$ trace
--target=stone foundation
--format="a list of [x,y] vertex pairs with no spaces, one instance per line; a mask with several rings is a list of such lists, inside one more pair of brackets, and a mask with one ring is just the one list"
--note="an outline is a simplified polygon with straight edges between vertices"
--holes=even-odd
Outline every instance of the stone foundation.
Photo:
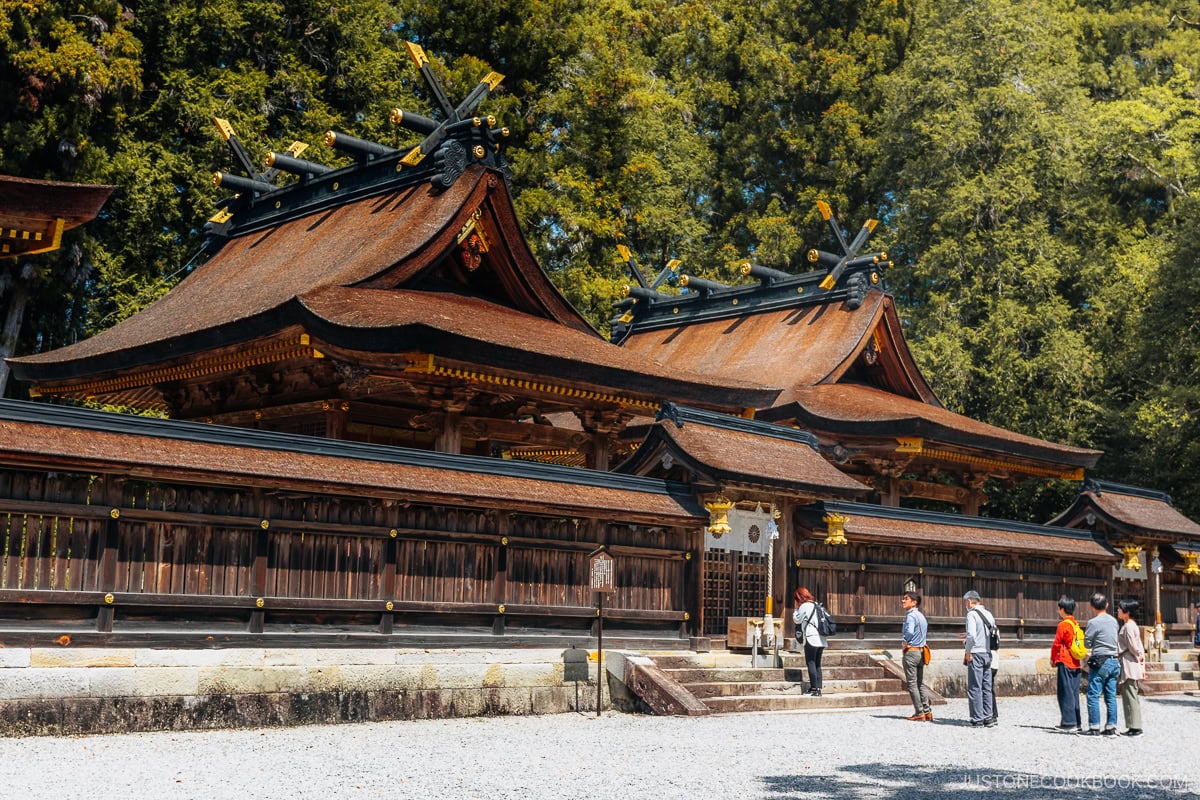
[[141,731],[247,727],[516,714],[538,714],[596,710],[595,654],[589,664],[590,682],[579,684],[577,707],[575,683],[563,684],[562,650],[381,650],[325,649],[303,650],[248,649],[204,650],[0,648],[0,735],[65,735]]
[[[1057,672],[1050,662],[1048,647],[1036,649],[1001,649],[998,661],[999,666],[995,677],[997,696],[1055,695],[1057,683]],[[930,688],[946,697],[962,698],[966,697],[967,677],[967,668],[962,662],[963,650],[934,650],[925,672],[926,681]]]

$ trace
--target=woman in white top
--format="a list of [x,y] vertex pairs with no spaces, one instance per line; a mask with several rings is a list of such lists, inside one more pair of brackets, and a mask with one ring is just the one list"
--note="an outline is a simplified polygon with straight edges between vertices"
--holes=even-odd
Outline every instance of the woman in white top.
[[793,620],[796,625],[796,639],[803,643],[810,688],[808,695],[819,697],[822,691],[821,656],[828,643],[821,635],[818,628],[817,606],[811,593],[804,587],[799,587],[794,594],[795,610],[793,614]]
[[1145,678],[1145,653],[1139,627],[1132,617],[1137,613],[1139,602],[1132,600],[1118,602],[1117,618],[1122,624],[1118,634],[1118,654],[1120,666],[1120,673],[1118,690],[1122,701],[1123,713],[1127,727],[1125,735],[1137,736],[1142,734],[1142,724],[1139,694],[1139,681]]

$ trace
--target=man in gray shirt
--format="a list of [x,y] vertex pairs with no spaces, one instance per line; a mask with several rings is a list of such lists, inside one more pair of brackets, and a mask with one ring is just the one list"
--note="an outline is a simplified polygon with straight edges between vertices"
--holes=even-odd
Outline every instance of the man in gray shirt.
[[982,605],[979,593],[973,590],[963,596],[967,604],[964,663],[968,668],[968,687],[967,692],[971,725],[975,727],[991,727],[997,724],[994,718],[994,687],[991,666],[992,656],[990,646],[991,632],[997,627],[993,615]]
[[1115,735],[1117,731],[1117,685],[1120,672],[1117,641],[1119,626],[1117,620],[1107,612],[1108,600],[1103,593],[1094,593],[1089,601],[1096,614],[1088,623],[1085,633],[1085,642],[1088,652],[1087,666],[1089,671],[1087,686],[1087,701],[1089,728],[1086,735],[1101,735],[1100,714],[1100,697],[1105,697],[1106,719],[1103,735]]

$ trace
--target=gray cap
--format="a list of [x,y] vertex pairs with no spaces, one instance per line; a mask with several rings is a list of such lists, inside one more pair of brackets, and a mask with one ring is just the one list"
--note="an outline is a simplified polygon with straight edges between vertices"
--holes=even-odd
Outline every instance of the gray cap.
[[979,593],[975,590],[971,590],[966,593],[963,597],[964,600],[972,600],[977,602],[981,602],[981,597]]

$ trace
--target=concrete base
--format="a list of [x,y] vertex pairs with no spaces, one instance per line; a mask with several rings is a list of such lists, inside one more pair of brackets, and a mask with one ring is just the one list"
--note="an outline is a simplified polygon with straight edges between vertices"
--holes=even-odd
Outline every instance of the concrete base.
[[[996,695],[1001,696],[1055,695],[1058,676],[1055,667],[1050,663],[1049,648],[1040,649],[1002,649],[999,654],[995,679]],[[934,650],[925,672],[927,682],[932,689],[946,697],[962,698],[966,696],[967,668],[962,662],[963,650]]]
[[[589,682],[578,684],[564,682],[561,650],[273,650],[269,649],[197,650],[107,649],[68,650],[8,648],[0,651],[0,735],[50,735],[267,726],[383,720],[594,711],[596,702],[596,654],[590,653]],[[609,704],[606,686],[602,703]]]

